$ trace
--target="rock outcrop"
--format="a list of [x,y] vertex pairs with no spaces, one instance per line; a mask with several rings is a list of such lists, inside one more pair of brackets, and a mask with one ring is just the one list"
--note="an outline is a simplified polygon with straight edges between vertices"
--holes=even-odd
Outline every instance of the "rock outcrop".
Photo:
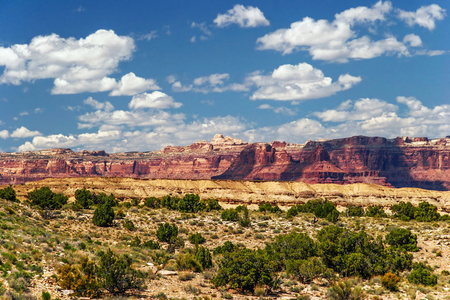
[[239,180],[285,181],[302,181],[308,183],[334,183],[339,184],[362,183],[376,184],[391,187],[416,187],[437,190],[450,190],[450,138],[433,139],[401,137],[394,139],[359,136],[333,140],[309,141],[304,144],[294,144],[283,142],[259,143],[248,144],[241,140],[217,134],[211,142],[201,141],[188,146],[180,147],[169,146],[160,151],[146,152],[133,152],[110,154],[100,151],[90,151],[74,152],[69,149],[54,149],[32,152],[0,154],[0,184],[18,184],[46,178],[85,177],[113,177],[183,179],[216,179]]

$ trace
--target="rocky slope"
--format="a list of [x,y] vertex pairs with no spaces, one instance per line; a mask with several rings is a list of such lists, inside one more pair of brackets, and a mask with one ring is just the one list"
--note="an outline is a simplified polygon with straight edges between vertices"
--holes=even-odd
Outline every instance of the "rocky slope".
[[237,204],[258,205],[265,202],[285,206],[301,203],[305,203],[309,200],[317,198],[325,198],[343,207],[351,204],[365,207],[371,205],[388,207],[401,201],[410,202],[417,206],[421,201],[426,201],[436,206],[443,212],[450,212],[450,191],[433,191],[416,188],[394,188],[362,183],[344,185],[332,184],[308,184],[303,182],[273,181],[247,181],[225,180],[190,180],[160,179],[144,180],[129,178],[118,178],[91,177],[87,178],[49,178],[44,180],[29,182],[23,185],[13,186],[20,200],[25,200],[29,191],[45,186],[50,187],[53,191],[62,193],[74,199],[75,191],[83,187],[99,193],[104,192],[108,194],[112,193],[120,200],[127,200],[135,198],[142,199],[149,197],[162,197],[168,194],[182,196],[188,193],[198,194],[202,199],[218,198],[222,204]]
[[32,152],[0,154],[0,184],[18,184],[46,178],[85,177],[112,177],[184,179],[208,179],[286,181],[302,181],[308,183],[334,183],[339,184],[362,183],[376,184],[391,187],[416,187],[437,190],[450,190],[450,138],[433,139],[404,137],[393,139],[359,136],[341,139],[316,141],[309,141],[304,144],[293,144],[284,142],[256,143],[251,144],[218,134],[211,142],[201,141],[185,147],[167,147],[160,151],[107,154],[103,151],[91,151],[74,152],[69,149],[54,149]]

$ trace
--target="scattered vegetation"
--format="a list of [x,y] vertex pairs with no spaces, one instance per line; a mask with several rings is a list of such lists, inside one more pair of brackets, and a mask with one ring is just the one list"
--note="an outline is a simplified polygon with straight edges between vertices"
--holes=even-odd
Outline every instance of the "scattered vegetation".
[[[420,249],[418,243],[420,238],[432,241],[448,234],[450,228],[446,218],[438,213],[436,207],[424,201],[416,207],[409,202],[393,205],[391,217],[381,207],[371,206],[366,208],[350,205],[341,214],[332,202],[325,199],[311,200],[304,204],[292,206],[286,212],[271,203],[262,203],[254,211],[243,205],[223,210],[217,199],[202,199],[196,194],[187,194],[182,197],[170,195],[161,198],[151,197],[144,199],[116,199],[114,195],[86,189],[75,190],[75,200],[67,206],[68,198],[45,187],[28,192],[28,201],[18,202],[16,192],[12,186],[0,190],[0,237],[0,275],[4,280],[0,287],[0,298],[13,299],[26,299],[33,290],[35,298],[50,299],[57,298],[59,291],[51,290],[35,291],[36,281],[52,282],[65,290],[71,290],[76,297],[127,298],[154,291],[149,297],[163,299],[173,298],[170,291],[159,292],[156,287],[161,281],[166,286],[178,282],[180,291],[204,300],[219,297],[231,299],[238,294],[257,297],[286,293],[297,299],[308,299],[309,295],[303,294],[307,284],[309,293],[332,299],[366,299],[368,294],[374,299],[384,293],[414,293],[417,288],[425,293],[429,287],[441,291],[450,287],[446,265],[435,266],[434,260],[445,260],[446,253],[442,248]],[[44,267],[56,270],[52,277],[44,277]],[[42,216],[42,211],[52,211],[52,218],[41,218],[36,209]],[[165,276],[162,269],[168,272],[179,272],[176,277]]]

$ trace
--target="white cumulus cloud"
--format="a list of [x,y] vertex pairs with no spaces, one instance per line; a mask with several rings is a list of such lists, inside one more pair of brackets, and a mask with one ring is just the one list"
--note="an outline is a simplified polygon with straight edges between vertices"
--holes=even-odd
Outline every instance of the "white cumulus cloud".
[[263,26],[267,26],[271,23],[266,19],[264,15],[259,8],[250,6],[245,7],[245,6],[238,4],[224,14],[218,14],[214,21],[215,24],[219,27],[225,27],[229,26],[233,24],[237,24],[241,27],[247,28],[254,27]]
[[270,110],[277,114],[289,115],[292,116],[296,114],[297,113],[293,110],[289,108],[282,106],[278,107],[274,107],[268,104],[263,104],[259,106],[258,105],[258,109],[265,110]]
[[414,12],[406,11],[402,10],[398,10],[398,17],[406,22],[409,26],[418,25],[427,29],[432,30],[435,28],[435,20],[443,20],[446,15],[446,10],[442,8],[436,4],[432,4],[430,5],[421,7]]
[[[129,37],[116,35],[113,30],[99,30],[83,39],[68,38],[66,39],[54,34],[46,36],[37,36],[28,44],[14,45],[8,48],[0,47],[0,64],[5,66],[5,70],[0,78],[0,82],[18,84],[22,81],[27,81],[35,79],[52,78],[60,78],[68,81],[87,80],[103,78],[105,75],[110,74],[114,71],[120,61],[129,59],[135,47],[133,40]],[[10,60],[5,62],[5,58]]]
[[0,138],[5,139],[7,139],[9,137],[9,133],[8,130],[1,130],[0,133]]
[[101,102],[96,100],[91,97],[89,97],[83,101],[84,103],[85,104],[90,106],[98,110],[101,110],[110,111],[114,110],[114,106],[108,101],[104,102]]
[[38,131],[32,131],[23,126],[19,128],[18,128],[11,133],[10,137],[15,138],[27,138],[41,135],[42,134]]
[[173,98],[164,93],[157,91],[149,94],[145,93],[134,96],[129,104],[129,109],[139,109],[146,108],[161,109],[174,108],[178,108],[182,106],[182,104],[178,102],[175,102]]
[[301,63],[297,65],[286,64],[277,68],[269,75],[262,75],[258,72],[249,76],[246,80],[258,88],[251,97],[251,99],[290,100],[304,100],[320,98],[329,96],[343,90],[349,89],[355,84],[361,81],[361,77],[356,77],[346,74],[339,77],[337,81],[333,82],[331,77],[325,77],[322,71],[314,68],[310,65],[306,63]]
[[218,93],[229,91],[247,91],[249,87],[245,84],[234,83],[228,84],[227,82],[230,76],[228,73],[215,73],[210,75],[198,77],[193,80],[192,84],[186,85],[183,84],[172,76],[168,79],[172,86],[172,90],[178,92],[186,92],[191,91],[203,93],[217,92]]
[[378,99],[363,98],[356,101],[348,100],[342,103],[338,108],[314,113],[318,118],[326,122],[340,122],[371,119],[370,118],[381,115],[386,112],[394,112],[398,110],[397,106]]
[[156,90],[160,88],[153,79],[145,79],[137,76],[131,72],[125,75],[118,81],[110,76],[117,68],[120,62],[129,60],[135,48],[134,40],[130,37],[117,35],[113,30],[98,30],[85,38],[78,39],[72,38],[63,38],[55,34],[34,37],[29,44],[18,44],[7,47],[0,47],[0,65],[5,68],[0,77],[0,84],[8,83],[17,85],[24,81],[30,81],[40,79],[54,79],[54,86],[51,94],[71,94],[87,92],[98,92],[111,91],[110,95],[114,96],[127,95],[134,95],[149,90]]
[[[259,50],[274,50],[285,54],[289,54],[295,51],[308,51],[314,60],[323,60],[337,62],[346,62],[351,59],[369,59],[385,55],[410,56],[412,50],[407,46],[414,47],[422,46],[422,42],[419,36],[412,34],[407,35],[401,42],[394,35],[386,33],[382,39],[374,40],[367,35],[360,35],[360,31],[353,30],[356,25],[368,27],[369,31],[374,32],[371,28],[381,22],[386,22],[388,14],[393,10],[391,2],[387,1],[380,1],[371,7],[362,6],[349,9],[335,15],[335,19],[331,21],[325,20],[315,20],[307,16],[300,21],[292,23],[289,28],[283,28],[267,34],[257,39],[257,46]],[[409,23],[428,24],[429,28],[434,27],[434,20],[443,18],[445,11],[435,4],[412,13],[400,11],[399,15]],[[423,51],[419,53],[427,55],[438,54],[437,52]]]
[[136,76],[132,71],[122,77],[116,88],[110,93],[111,96],[134,95],[150,90],[156,90],[160,89],[160,88],[153,79],[146,79]]

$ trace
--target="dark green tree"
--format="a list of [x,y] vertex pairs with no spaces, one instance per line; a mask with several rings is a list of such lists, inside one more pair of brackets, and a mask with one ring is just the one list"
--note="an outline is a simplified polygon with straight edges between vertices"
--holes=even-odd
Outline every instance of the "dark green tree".
[[276,263],[277,270],[281,271],[285,269],[288,261],[293,260],[305,260],[312,256],[316,256],[317,252],[316,251],[317,247],[315,241],[306,234],[304,233],[292,233],[285,235],[278,235],[273,242],[266,244],[265,251],[271,260]]
[[389,245],[395,249],[402,249],[406,251],[414,251],[412,252],[418,251],[417,244],[417,236],[411,233],[412,232],[408,229],[400,228],[395,228],[386,235],[386,241]]
[[332,277],[332,271],[327,268],[323,263],[320,258],[316,257],[309,257],[308,259],[300,260],[288,260],[286,268],[286,273],[295,276],[298,280],[304,284],[308,284],[316,278],[321,277]]
[[383,217],[383,218],[387,217],[387,215],[381,207],[377,206],[368,206],[366,210],[366,216],[371,217]]
[[437,276],[433,274],[432,273],[432,268],[428,266],[423,263],[416,263],[413,265],[413,269],[408,277],[408,281],[414,284],[421,284],[427,286],[435,286],[437,283]]
[[369,278],[374,275],[382,275],[389,271],[403,271],[411,266],[412,255],[408,254],[402,250],[398,250],[391,248],[386,248],[381,237],[374,238],[366,233],[364,230],[356,231],[352,231],[336,226],[329,226],[321,229],[317,235],[317,242],[318,254],[322,259],[326,266],[345,276],[359,276],[363,278]]
[[196,194],[186,194],[178,203],[178,209],[180,212],[193,213],[197,212],[199,207],[198,208],[200,201],[200,197]]
[[233,252],[237,250],[239,248],[230,241],[226,241],[222,246],[218,246],[213,250],[213,254],[216,255],[225,254],[223,253],[229,252]]
[[81,207],[86,209],[90,207],[90,206],[94,204],[92,192],[88,190],[85,188],[82,189],[77,189],[75,192],[75,196],[76,200],[75,203]]
[[403,201],[399,203],[392,206],[391,209],[395,218],[398,218],[403,221],[408,221],[415,218],[415,214],[416,208],[409,202],[403,202]]
[[232,209],[224,209],[226,210],[222,211],[221,216],[222,220],[227,221],[237,221],[239,220],[239,216],[238,212],[234,209],[230,208]]
[[271,204],[266,202],[259,205],[259,212],[268,212],[273,213],[282,212],[282,210],[277,206],[279,205],[271,205]]
[[170,195],[166,195],[160,200],[160,204],[161,206],[170,210],[177,210],[178,208],[178,202],[181,200],[177,197],[174,197]]
[[61,209],[60,208],[67,203],[68,198],[61,193],[53,193],[49,187],[41,187],[40,189],[36,189],[28,193],[28,198],[30,199],[32,206],[38,206],[42,209],[47,210]]
[[202,244],[207,241],[206,240],[200,233],[194,233],[196,234],[191,234],[188,239],[190,243],[197,245]]
[[94,224],[94,225],[102,227],[108,227],[112,225],[115,216],[113,208],[110,202],[108,201],[104,203],[99,205],[98,206],[94,212],[93,218],[92,220]]
[[420,203],[415,211],[414,216],[415,219],[420,222],[428,222],[435,221],[439,220],[440,216],[440,215],[437,211],[437,207],[427,202],[424,201]]
[[160,208],[161,206],[160,201],[161,200],[155,197],[149,197],[145,199],[144,204],[146,206],[150,208]]
[[345,213],[348,217],[356,216],[354,217],[360,217],[364,215],[364,209],[360,206],[353,205],[349,205]]
[[109,206],[113,207],[118,205],[118,201],[116,200],[114,195],[111,192],[110,196],[105,193],[101,193],[99,194],[92,194],[92,199],[94,203],[94,204],[99,205],[103,204],[108,203]]
[[206,248],[202,246],[200,247],[199,247],[195,255],[195,259],[199,262],[203,269],[203,270],[213,267],[212,258],[210,251]]
[[16,195],[16,193],[14,189],[10,186],[7,187],[2,189],[0,189],[0,198],[10,201],[14,202],[18,202]]
[[222,208],[219,203],[218,199],[208,199],[207,202],[207,206],[206,210],[209,211],[217,210],[221,210]]
[[100,286],[104,288],[114,295],[122,294],[131,289],[140,289],[143,284],[143,275],[141,272],[137,271],[132,268],[132,259],[126,254],[120,256],[114,253],[109,248],[106,253],[102,253],[100,257],[100,263],[98,267],[97,275],[99,280]]
[[176,240],[178,235],[178,228],[175,223],[172,225],[168,223],[163,223],[165,224],[159,224],[158,229],[156,233],[157,238],[162,242],[166,242],[170,244],[174,244]]
[[256,286],[267,286],[269,289],[276,288],[277,281],[273,279],[274,271],[273,265],[269,260],[261,251],[251,250],[246,248],[232,253],[228,252],[224,253],[223,257],[219,260],[217,273],[211,280],[215,287],[227,286],[227,287],[238,290],[242,292],[253,292]]
[[337,222],[339,218],[339,213],[334,204],[327,200],[317,199],[313,199],[315,200],[310,200],[306,203],[301,205],[297,205],[290,208],[287,212],[286,217],[290,218],[297,215],[299,213],[313,213],[316,217],[325,219],[333,223]]

